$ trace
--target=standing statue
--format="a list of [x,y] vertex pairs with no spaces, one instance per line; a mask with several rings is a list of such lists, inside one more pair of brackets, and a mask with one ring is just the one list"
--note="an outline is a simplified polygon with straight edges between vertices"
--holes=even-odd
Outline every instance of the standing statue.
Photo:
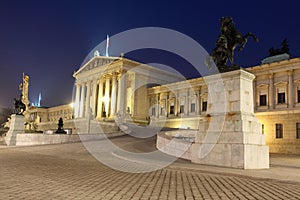
[[232,17],[222,17],[220,21],[221,25],[220,30],[220,34],[217,39],[216,46],[213,50],[210,55],[211,58],[219,69],[219,70],[223,70],[227,67],[228,68],[226,65],[229,59],[230,63],[234,69],[235,62],[234,64],[234,51],[238,45],[241,46],[237,49],[240,51],[244,48],[248,40],[249,35],[250,36],[257,42],[258,42],[258,38],[253,34],[250,32],[243,36],[235,27],[233,22]]
[[22,95],[20,95],[20,99],[18,101],[15,97],[14,100],[14,113],[18,115],[23,115],[24,111],[26,110],[26,106],[22,101]]
[[58,123],[58,128],[56,132],[54,133],[62,134],[66,134],[66,130],[65,132],[63,128],[64,123],[63,125],[63,120],[60,116]]

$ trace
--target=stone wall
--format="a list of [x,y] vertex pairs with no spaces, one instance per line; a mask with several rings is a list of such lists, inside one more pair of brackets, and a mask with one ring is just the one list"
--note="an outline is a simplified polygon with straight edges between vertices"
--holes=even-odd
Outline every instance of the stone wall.
[[[208,89],[208,98],[206,115],[196,116],[194,120],[190,122],[183,117],[177,121],[177,126],[190,126],[198,130],[195,138],[195,142],[187,149],[185,153],[181,150],[187,146],[184,140],[175,138],[171,139],[160,135],[158,137],[158,148],[164,152],[176,156],[181,156],[190,160],[195,163],[246,169],[260,169],[269,168],[269,150],[265,142],[265,135],[262,134],[262,126],[254,115],[252,82],[255,76],[252,74],[243,70],[237,70],[230,72],[203,77]],[[169,118],[164,122],[158,118],[153,120],[168,124]],[[181,135],[190,131],[188,130],[180,130]],[[176,120],[172,120],[174,125]]]
[[85,134],[84,137],[79,136],[81,135],[75,134],[70,135],[64,134],[33,134],[35,133],[29,134],[31,133],[25,134],[17,134],[16,142],[16,146],[23,146],[36,145],[55,144],[68,143],[86,141],[91,141],[101,139],[101,135],[103,136],[103,138],[108,137],[108,138],[112,137],[121,136],[125,134],[122,132],[115,132],[113,133],[107,134]]

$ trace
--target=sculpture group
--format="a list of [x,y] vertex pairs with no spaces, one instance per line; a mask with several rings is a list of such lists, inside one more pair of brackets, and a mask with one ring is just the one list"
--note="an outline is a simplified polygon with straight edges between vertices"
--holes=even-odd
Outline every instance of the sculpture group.
[[26,109],[26,105],[22,102],[22,95],[20,95],[20,99],[19,100],[15,98],[14,99],[14,114],[20,115],[24,115],[23,114]]
[[216,42],[216,46],[211,53],[210,56],[212,60],[218,68],[219,70],[223,70],[229,67],[226,66],[226,65],[229,59],[232,68],[233,67],[235,66],[234,59],[234,50],[235,50],[237,46],[239,46],[238,50],[241,51],[245,46],[248,40],[249,36],[253,38],[256,42],[258,42],[258,38],[253,34],[250,32],[243,36],[235,27],[234,24],[232,17],[222,17],[220,20],[220,34]]

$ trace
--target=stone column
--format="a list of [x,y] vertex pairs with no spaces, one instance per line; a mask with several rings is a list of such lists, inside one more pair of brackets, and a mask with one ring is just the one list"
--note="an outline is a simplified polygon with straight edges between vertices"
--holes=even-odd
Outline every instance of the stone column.
[[291,70],[289,71],[288,72],[288,81],[289,79],[288,91],[289,97],[288,95],[289,101],[288,99],[289,104],[288,102],[288,107],[291,108],[294,106],[294,96],[293,91],[294,93],[293,86],[293,71]]
[[184,111],[185,115],[189,116],[187,115],[189,115],[190,103],[189,91],[188,89],[186,93],[185,104],[185,109],[187,110]]
[[200,115],[201,113],[201,86],[200,89],[199,89],[196,101],[197,105],[197,114]]
[[91,113],[90,114],[91,109],[90,108],[90,97],[91,85],[91,81],[88,81],[87,86],[86,102],[85,108],[86,112],[85,117],[89,117]]
[[254,79],[253,82],[253,99],[254,111],[256,111],[257,107],[257,98],[258,94],[255,92],[257,91],[256,88],[256,79]]
[[85,103],[85,84],[83,84],[85,83],[81,84],[81,90],[80,105],[80,110],[79,108],[80,114],[79,113],[80,117],[84,117],[84,113],[85,109],[84,107]]
[[120,114],[124,114],[126,113],[125,109],[127,97],[126,92],[127,89],[126,84],[127,80],[127,76],[124,72],[120,75],[118,83],[118,95],[117,108],[118,108],[117,112]]
[[269,90],[269,109],[274,109],[274,85],[273,74],[270,74],[269,77],[269,87],[270,85]]
[[102,106],[103,90],[103,79],[100,78],[99,83],[98,96],[98,100],[97,113],[97,117],[98,119],[102,117]]
[[109,115],[109,104],[110,100],[109,96],[110,90],[110,77],[106,76],[105,79],[106,77],[105,88],[105,100],[104,104],[105,102],[105,107],[106,117],[110,116]]
[[177,91],[177,93],[174,97],[174,115],[177,116],[178,112],[178,108],[179,98],[179,94]]
[[160,112],[159,113],[160,109],[160,102],[159,95],[161,94],[157,94],[156,97],[156,114],[155,112],[156,116],[154,117],[159,118]]
[[166,94],[166,103],[165,107],[166,105],[165,112],[165,116],[168,117],[169,117],[169,114],[170,110],[169,112],[170,106],[170,101],[169,103],[170,97],[170,95],[168,91]]
[[93,80],[93,84],[92,97],[92,113],[95,118],[96,116],[96,110],[97,94],[97,80]]
[[80,101],[80,84],[78,83],[76,83],[76,95],[74,105],[74,114],[75,118],[78,118],[79,117]]
[[112,86],[111,101],[111,109],[110,114],[111,112],[111,116],[112,118],[115,114],[116,110],[116,101],[117,93],[116,95],[117,91],[117,79],[116,74],[113,74],[112,81]]

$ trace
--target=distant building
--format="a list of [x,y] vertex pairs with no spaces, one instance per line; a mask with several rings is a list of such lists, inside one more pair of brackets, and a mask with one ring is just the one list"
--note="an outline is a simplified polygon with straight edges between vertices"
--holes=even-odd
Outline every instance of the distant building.
[[75,126],[73,120],[74,119],[73,110],[72,106],[69,104],[65,104],[67,105],[63,105],[52,107],[46,108],[48,107],[37,107],[33,106],[29,107],[28,113],[26,117],[27,118],[26,127],[29,130],[36,130],[40,131],[51,130],[56,130],[57,128],[58,121],[60,117],[63,119],[64,123],[64,128],[67,129],[73,129]]

